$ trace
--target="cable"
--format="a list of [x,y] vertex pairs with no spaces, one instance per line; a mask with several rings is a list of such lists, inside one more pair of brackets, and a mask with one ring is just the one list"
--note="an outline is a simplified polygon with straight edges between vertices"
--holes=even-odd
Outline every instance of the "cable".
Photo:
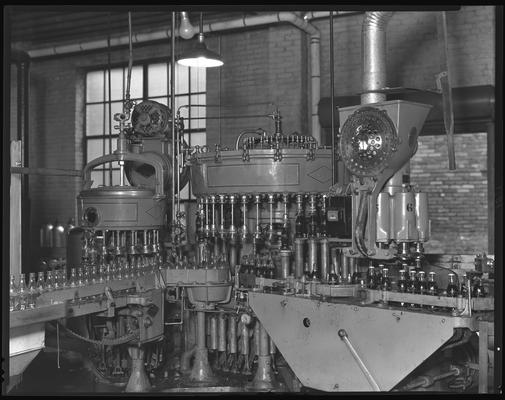
[[140,330],[138,329],[128,334],[118,338],[114,339],[109,339],[95,340],[84,337],[76,333],[65,327],[58,322],[57,325],[61,325],[64,330],[72,336],[79,339],[89,343],[102,346],[103,345],[114,346],[124,344],[137,339],[139,334]]

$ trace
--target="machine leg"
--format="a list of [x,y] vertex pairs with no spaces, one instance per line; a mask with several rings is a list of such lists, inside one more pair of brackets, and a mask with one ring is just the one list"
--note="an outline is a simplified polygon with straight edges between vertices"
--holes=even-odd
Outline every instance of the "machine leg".
[[128,382],[125,391],[128,392],[147,392],[152,388],[150,383],[144,367],[144,359],[145,353],[142,347],[135,346],[131,346],[127,349],[132,360],[132,371]]

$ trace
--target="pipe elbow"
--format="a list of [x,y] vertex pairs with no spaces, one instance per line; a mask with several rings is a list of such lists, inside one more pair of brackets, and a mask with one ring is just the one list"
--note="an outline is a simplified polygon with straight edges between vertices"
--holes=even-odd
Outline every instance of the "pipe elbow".
[[387,26],[387,25],[394,13],[395,12],[386,12],[383,11],[379,12],[366,12],[363,22],[362,29],[363,31],[372,30],[384,30]]

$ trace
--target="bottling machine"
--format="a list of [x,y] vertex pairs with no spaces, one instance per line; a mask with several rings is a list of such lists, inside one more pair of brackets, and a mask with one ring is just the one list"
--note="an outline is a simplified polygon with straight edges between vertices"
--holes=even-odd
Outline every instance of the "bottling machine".
[[[365,86],[361,105],[340,109],[339,156],[352,177],[348,182],[332,182],[333,148],[321,146],[312,136],[283,133],[281,111],[272,111],[275,132],[249,131],[238,134],[234,148],[188,146],[182,139],[183,121],[178,113],[150,100],[134,105],[126,98],[124,112],[114,116],[119,132],[116,152],[88,162],[83,171],[83,186],[77,198],[78,222],[67,238],[67,268],[29,276],[29,282],[12,276],[10,301],[11,357],[29,353],[43,344],[44,323],[50,323],[63,335],[86,343],[90,349],[86,356],[88,368],[102,381],[121,385],[126,392],[257,391],[413,391],[486,392],[492,387],[494,321],[492,269],[487,259],[476,258],[476,268],[459,269],[434,263],[422,245],[431,238],[427,195],[411,183],[409,161],[417,150],[417,139],[431,106],[402,100],[387,101],[376,87]],[[94,188],[90,172],[97,166],[116,161],[120,167],[120,185]],[[186,225],[191,219],[180,210],[179,190],[189,181],[196,200],[194,236]]]

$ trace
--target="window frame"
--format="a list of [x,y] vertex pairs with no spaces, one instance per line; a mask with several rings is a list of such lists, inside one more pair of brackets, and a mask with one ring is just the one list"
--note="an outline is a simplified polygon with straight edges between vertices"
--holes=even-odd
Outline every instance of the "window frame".
[[[112,104],[117,103],[123,103],[125,86],[124,88],[125,75],[128,66],[128,62],[116,62],[116,63],[96,65],[91,67],[82,68],[84,75],[84,110],[83,133],[83,167],[89,162],[88,157],[88,141],[93,140],[102,139],[104,143],[104,149],[105,151],[106,142],[110,140],[111,145],[110,152],[114,145],[114,141],[119,135],[116,130],[109,131],[110,127],[106,126],[106,113],[108,113]],[[171,62],[170,58],[163,57],[138,60],[132,63],[132,68],[142,66],[142,98],[131,98],[138,102],[148,100],[158,101],[161,99],[166,99],[168,105],[171,99],[170,90],[170,78]],[[167,65],[167,82],[166,95],[148,97],[149,83],[149,75],[148,70],[150,65],[157,64],[163,63]],[[183,132],[183,136],[187,135],[189,139],[188,145],[191,145],[191,138],[193,133],[205,133],[206,138],[207,127],[205,123],[205,128],[191,128],[191,100],[192,96],[205,95],[205,105],[206,101],[207,87],[205,82],[205,91],[192,92],[191,81],[191,75],[192,71],[189,66],[187,70],[188,76],[188,91],[181,94],[176,94],[174,98],[187,96],[189,108],[188,108],[187,124],[184,128]],[[87,105],[103,105],[104,109],[103,126],[104,135],[87,135]],[[123,68],[123,99],[119,100],[110,100],[105,97],[108,91],[107,83],[108,79],[108,70],[118,69]],[[88,102],[87,98],[88,78],[88,73],[97,71],[102,71],[104,75],[103,92],[103,101],[92,101]],[[192,193],[190,182],[187,183],[188,190],[187,197],[181,198],[180,202],[197,202]],[[103,185],[106,181],[105,174],[110,171],[118,171],[119,167],[104,167],[94,170],[97,171],[103,171]],[[111,123],[112,115],[109,115],[109,124]],[[174,115],[178,110],[173,110]],[[181,188],[181,192],[185,188]]]

